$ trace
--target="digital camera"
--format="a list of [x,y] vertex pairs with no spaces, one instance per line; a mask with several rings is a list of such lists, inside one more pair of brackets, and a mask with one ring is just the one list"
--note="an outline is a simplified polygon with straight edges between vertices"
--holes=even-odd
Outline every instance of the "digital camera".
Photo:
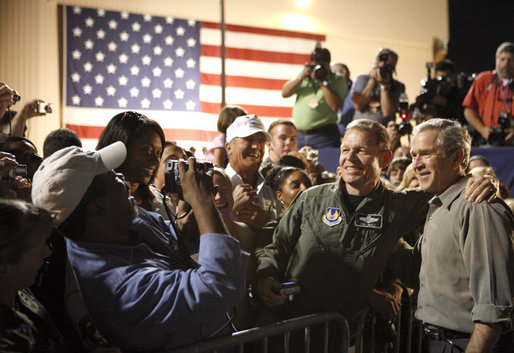
[[[178,167],[178,160],[173,160],[171,159],[166,161],[165,166],[165,181],[164,192],[170,193],[178,195],[179,199],[183,200],[183,194],[180,179]],[[196,161],[196,169],[205,171],[207,175],[212,176],[214,165],[209,162],[204,162]],[[189,165],[187,161],[183,161],[186,165],[186,170],[188,169]]]

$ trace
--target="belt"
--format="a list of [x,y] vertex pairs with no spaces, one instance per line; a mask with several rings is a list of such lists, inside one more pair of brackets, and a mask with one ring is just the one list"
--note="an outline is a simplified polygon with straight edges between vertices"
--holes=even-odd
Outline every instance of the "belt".
[[425,334],[432,340],[443,340],[443,341],[459,339],[470,339],[470,334],[462,332],[452,330],[428,324],[423,324]]
[[310,129],[304,130],[297,129],[297,132],[299,132],[303,134],[311,134],[316,133],[322,131],[336,129],[337,132],[338,130],[337,125],[335,124],[328,124],[314,129]]

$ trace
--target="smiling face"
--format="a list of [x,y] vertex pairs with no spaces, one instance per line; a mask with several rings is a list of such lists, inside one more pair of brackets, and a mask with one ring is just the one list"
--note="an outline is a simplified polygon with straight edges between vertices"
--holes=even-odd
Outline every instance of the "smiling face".
[[285,208],[287,209],[300,191],[303,191],[312,186],[312,184],[309,178],[306,173],[300,170],[298,170],[293,172],[286,178],[281,186],[281,191],[276,191],[277,198],[283,203]]
[[227,154],[229,158],[229,162],[232,167],[238,174],[245,173],[256,173],[263,159],[266,137],[263,133],[259,132],[244,138],[236,138],[226,144]]
[[127,148],[127,157],[120,170],[125,176],[126,180],[131,183],[145,184],[149,184],[157,170],[162,152],[162,142],[158,134],[151,128],[144,128],[141,132],[132,142]]
[[213,172],[213,184],[215,192],[214,195],[214,201],[217,208],[219,212],[222,216],[227,216],[230,218],[234,202],[232,194],[232,185],[224,176],[217,172]]
[[298,148],[297,145],[297,131],[295,127],[288,125],[284,124],[280,124],[275,126],[270,133],[271,135],[271,140],[269,144],[269,157],[274,163],[278,163],[281,157],[290,153],[291,152],[296,152]]
[[380,151],[377,144],[377,137],[371,132],[355,129],[350,129],[344,136],[342,144],[338,170],[338,176],[342,177],[346,185],[347,192],[352,195],[361,196],[366,196],[375,186],[379,180],[381,169],[387,166],[391,157],[391,150]]
[[436,141],[439,135],[440,130],[432,129],[421,131],[413,136],[412,141],[411,154],[413,158],[412,165],[421,188],[424,191],[439,195],[455,182],[460,177],[460,166],[463,154],[462,150],[456,151],[448,157],[438,145]]

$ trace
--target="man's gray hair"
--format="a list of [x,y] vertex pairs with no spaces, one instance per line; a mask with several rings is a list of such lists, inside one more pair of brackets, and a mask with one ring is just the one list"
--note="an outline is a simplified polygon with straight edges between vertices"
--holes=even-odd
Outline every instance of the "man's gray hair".
[[346,132],[352,129],[369,132],[375,135],[377,139],[377,145],[380,151],[386,150],[390,150],[390,138],[388,133],[385,127],[381,124],[375,121],[367,119],[359,119],[351,122],[346,128]]
[[497,48],[496,55],[497,57],[500,53],[507,52],[513,54],[514,54],[514,43],[512,42],[504,42]]
[[438,119],[430,119],[415,127],[413,132],[413,136],[420,132],[430,130],[440,130],[439,134],[436,140],[437,146],[442,149],[446,156],[449,156],[458,150],[462,149],[464,153],[461,165],[462,172],[466,170],[468,165],[470,155],[471,143],[471,139],[467,129],[461,126],[458,122],[452,120],[436,118]]

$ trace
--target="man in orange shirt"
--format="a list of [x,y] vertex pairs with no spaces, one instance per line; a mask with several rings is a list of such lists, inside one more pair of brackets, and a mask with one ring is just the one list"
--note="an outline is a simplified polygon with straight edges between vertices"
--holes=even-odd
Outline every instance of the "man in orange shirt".
[[493,128],[503,126],[505,133],[503,144],[510,145],[514,142],[514,131],[511,127],[514,113],[514,86],[513,82],[514,74],[514,42],[504,42],[498,48],[496,52],[496,67],[494,71],[485,71],[478,75],[463,102],[464,114],[467,120],[484,139],[490,142],[494,137]]

